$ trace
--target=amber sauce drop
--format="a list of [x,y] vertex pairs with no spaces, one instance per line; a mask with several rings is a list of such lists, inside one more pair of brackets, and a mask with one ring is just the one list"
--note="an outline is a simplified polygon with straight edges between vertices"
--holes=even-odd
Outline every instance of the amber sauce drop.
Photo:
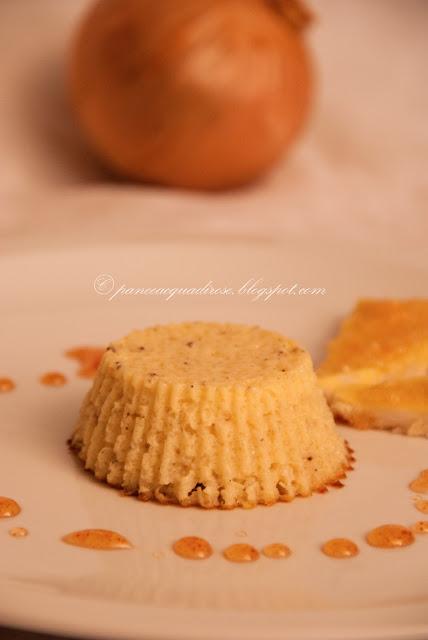
[[14,500],[10,498],[6,497],[0,497],[0,518],[8,518],[17,516],[21,512],[21,508],[19,504]]
[[87,529],[85,530],[76,531],[66,535],[62,539],[62,541],[70,545],[97,550],[109,550],[126,549],[133,548],[131,544],[125,537],[118,533],[110,530],[100,529]]
[[428,500],[421,499],[417,499],[415,503],[415,506],[417,510],[424,514],[428,514]]
[[67,381],[66,377],[62,373],[58,372],[47,372],[40,377],[40,381],[42,385],[57,387],[65,385]]
[[10,392],[15,389],[15,384],[13,380],[9,378],[3,377],[4,378],[0,378],[0,393],[5,393]]
[[226,548],[223,552],[224,557],[228,560],[232,562],[239,563],[246,563],[255,561],[259,559],[260,554],[255,548],[248,544],[242,544],[234,544]]
[[411,530],[405,526],[392,524],[386,524],[378,527],[370,531],[366,536],[366,540],[370,546],[381,548],[395,548],[408,546],[414,542],[415,538]]
[[22,538],[28,536],[29,533],[27,529],[23,527],[17,527],[10,529],[8,533],[11,537],[18,538]]
[[187,536],[189,537],[184,537],[176,541],[173,545],[173,549],[176,554],[183,558],[196,560],[207,559],[213,554],[213,550],[210,544],[205,540],[201,538],[193,536]]
[[427,533],[428,535],[428,521],[418,521],[417,523],[413,524],[410,528],[413,533],[419,534],[423,534]]
[[68,357],[77,360],[80,366],[77,375],[84,378],[90,378],[94,377],[103,355],[105,351],[105,347],[78,347],[67,350],[64,354]]
[[283,559],[288,557],[291,555],[291,551],[287,545],[280,543],[273,543],[265,546],[262,551],[263,555],[268,558],[273,559]]
[[428,469],[424,469],[426,470],[421,471],[418,477],[410,483],[409,488],[413,491],[417,493],[428,493]]
[[348,539],[344,538],[335,538],[327,541],[322,545],[321,549],[324,554],[330,557],[334,558],[343,559],[353,557],[359,554],[359,549],[357,545],[352,541]]

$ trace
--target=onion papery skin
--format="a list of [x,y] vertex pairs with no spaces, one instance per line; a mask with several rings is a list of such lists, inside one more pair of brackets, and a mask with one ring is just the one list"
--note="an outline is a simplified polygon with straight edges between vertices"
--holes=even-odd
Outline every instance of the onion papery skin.
[[263,0],[100,0],[92,7],[79,26],[71,49],[69,79],[71,97],[80,124],[89,142],[104,163],[120,175],[140,181],[186,188],[217,190],[237,187],[258,178],[274,165],[287,149],[306,120],[312,96],[312,76],[310,60],[302,36]]

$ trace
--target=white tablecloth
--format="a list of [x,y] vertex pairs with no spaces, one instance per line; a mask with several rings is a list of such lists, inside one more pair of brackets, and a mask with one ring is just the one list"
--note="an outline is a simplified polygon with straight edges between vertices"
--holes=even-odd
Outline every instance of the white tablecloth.
[[71,28],[88,0],[2,0],[0,7],[0,240],[2,251],[43,246],[145,239],[161,234],[261,236],[308,232],[322,239],[326,234],[342,242],[389,244],[391,226],[400,233],[394,233],[395,251],[424,252],[428,227],[428,84],[426,80],[426,62],[428,58],[428,3],[423,0],[313,0],[319,19],[308,34],[318,72],[318,96],[309,128],[291,154],[261,183],[234,193],[209,195],[114,183],[103,174],[82,143],[74,127],[63,90],[62,75]]

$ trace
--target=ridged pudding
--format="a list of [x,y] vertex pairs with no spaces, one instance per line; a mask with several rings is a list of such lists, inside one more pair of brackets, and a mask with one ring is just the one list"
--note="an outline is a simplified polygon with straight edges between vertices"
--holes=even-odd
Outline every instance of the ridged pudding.
[[92,387],[84,400],[78,424],[70,441],[73,450],[96,477],[142,499],[206,507],[229,508],[288,501],[299,495],[307,496],[346,475],[349,454],[346,444],[338,433],[314,372],[310,356],[293,342],[279,334],[255,326],[193,322],[153,327],[132,333],[107,347]]

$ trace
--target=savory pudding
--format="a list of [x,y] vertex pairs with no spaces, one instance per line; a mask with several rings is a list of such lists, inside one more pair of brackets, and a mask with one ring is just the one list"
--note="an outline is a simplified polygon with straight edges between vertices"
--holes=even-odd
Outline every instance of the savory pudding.
[[307,496],[344,476],[349,465],[347,446],[338,433],[313,369],[310,356],[293,342],[279,334],[253,326],[196,322],[153,327],[132,333],[107,347],[91,389],[84,401],[78,423],[70,442],[87,469],[91,470],[97,478],[146,500],[155,499],[161,502],[228,508],[287,501],[298,495]]
[[390,429],[407,435],[428,436],[428,300],[361,300],[350,316],[345,320],[337,337],[330,343],[326,360],[319,369],[318,374],[330,405],[335,415],[347,421],[350,425],[360,428]]

